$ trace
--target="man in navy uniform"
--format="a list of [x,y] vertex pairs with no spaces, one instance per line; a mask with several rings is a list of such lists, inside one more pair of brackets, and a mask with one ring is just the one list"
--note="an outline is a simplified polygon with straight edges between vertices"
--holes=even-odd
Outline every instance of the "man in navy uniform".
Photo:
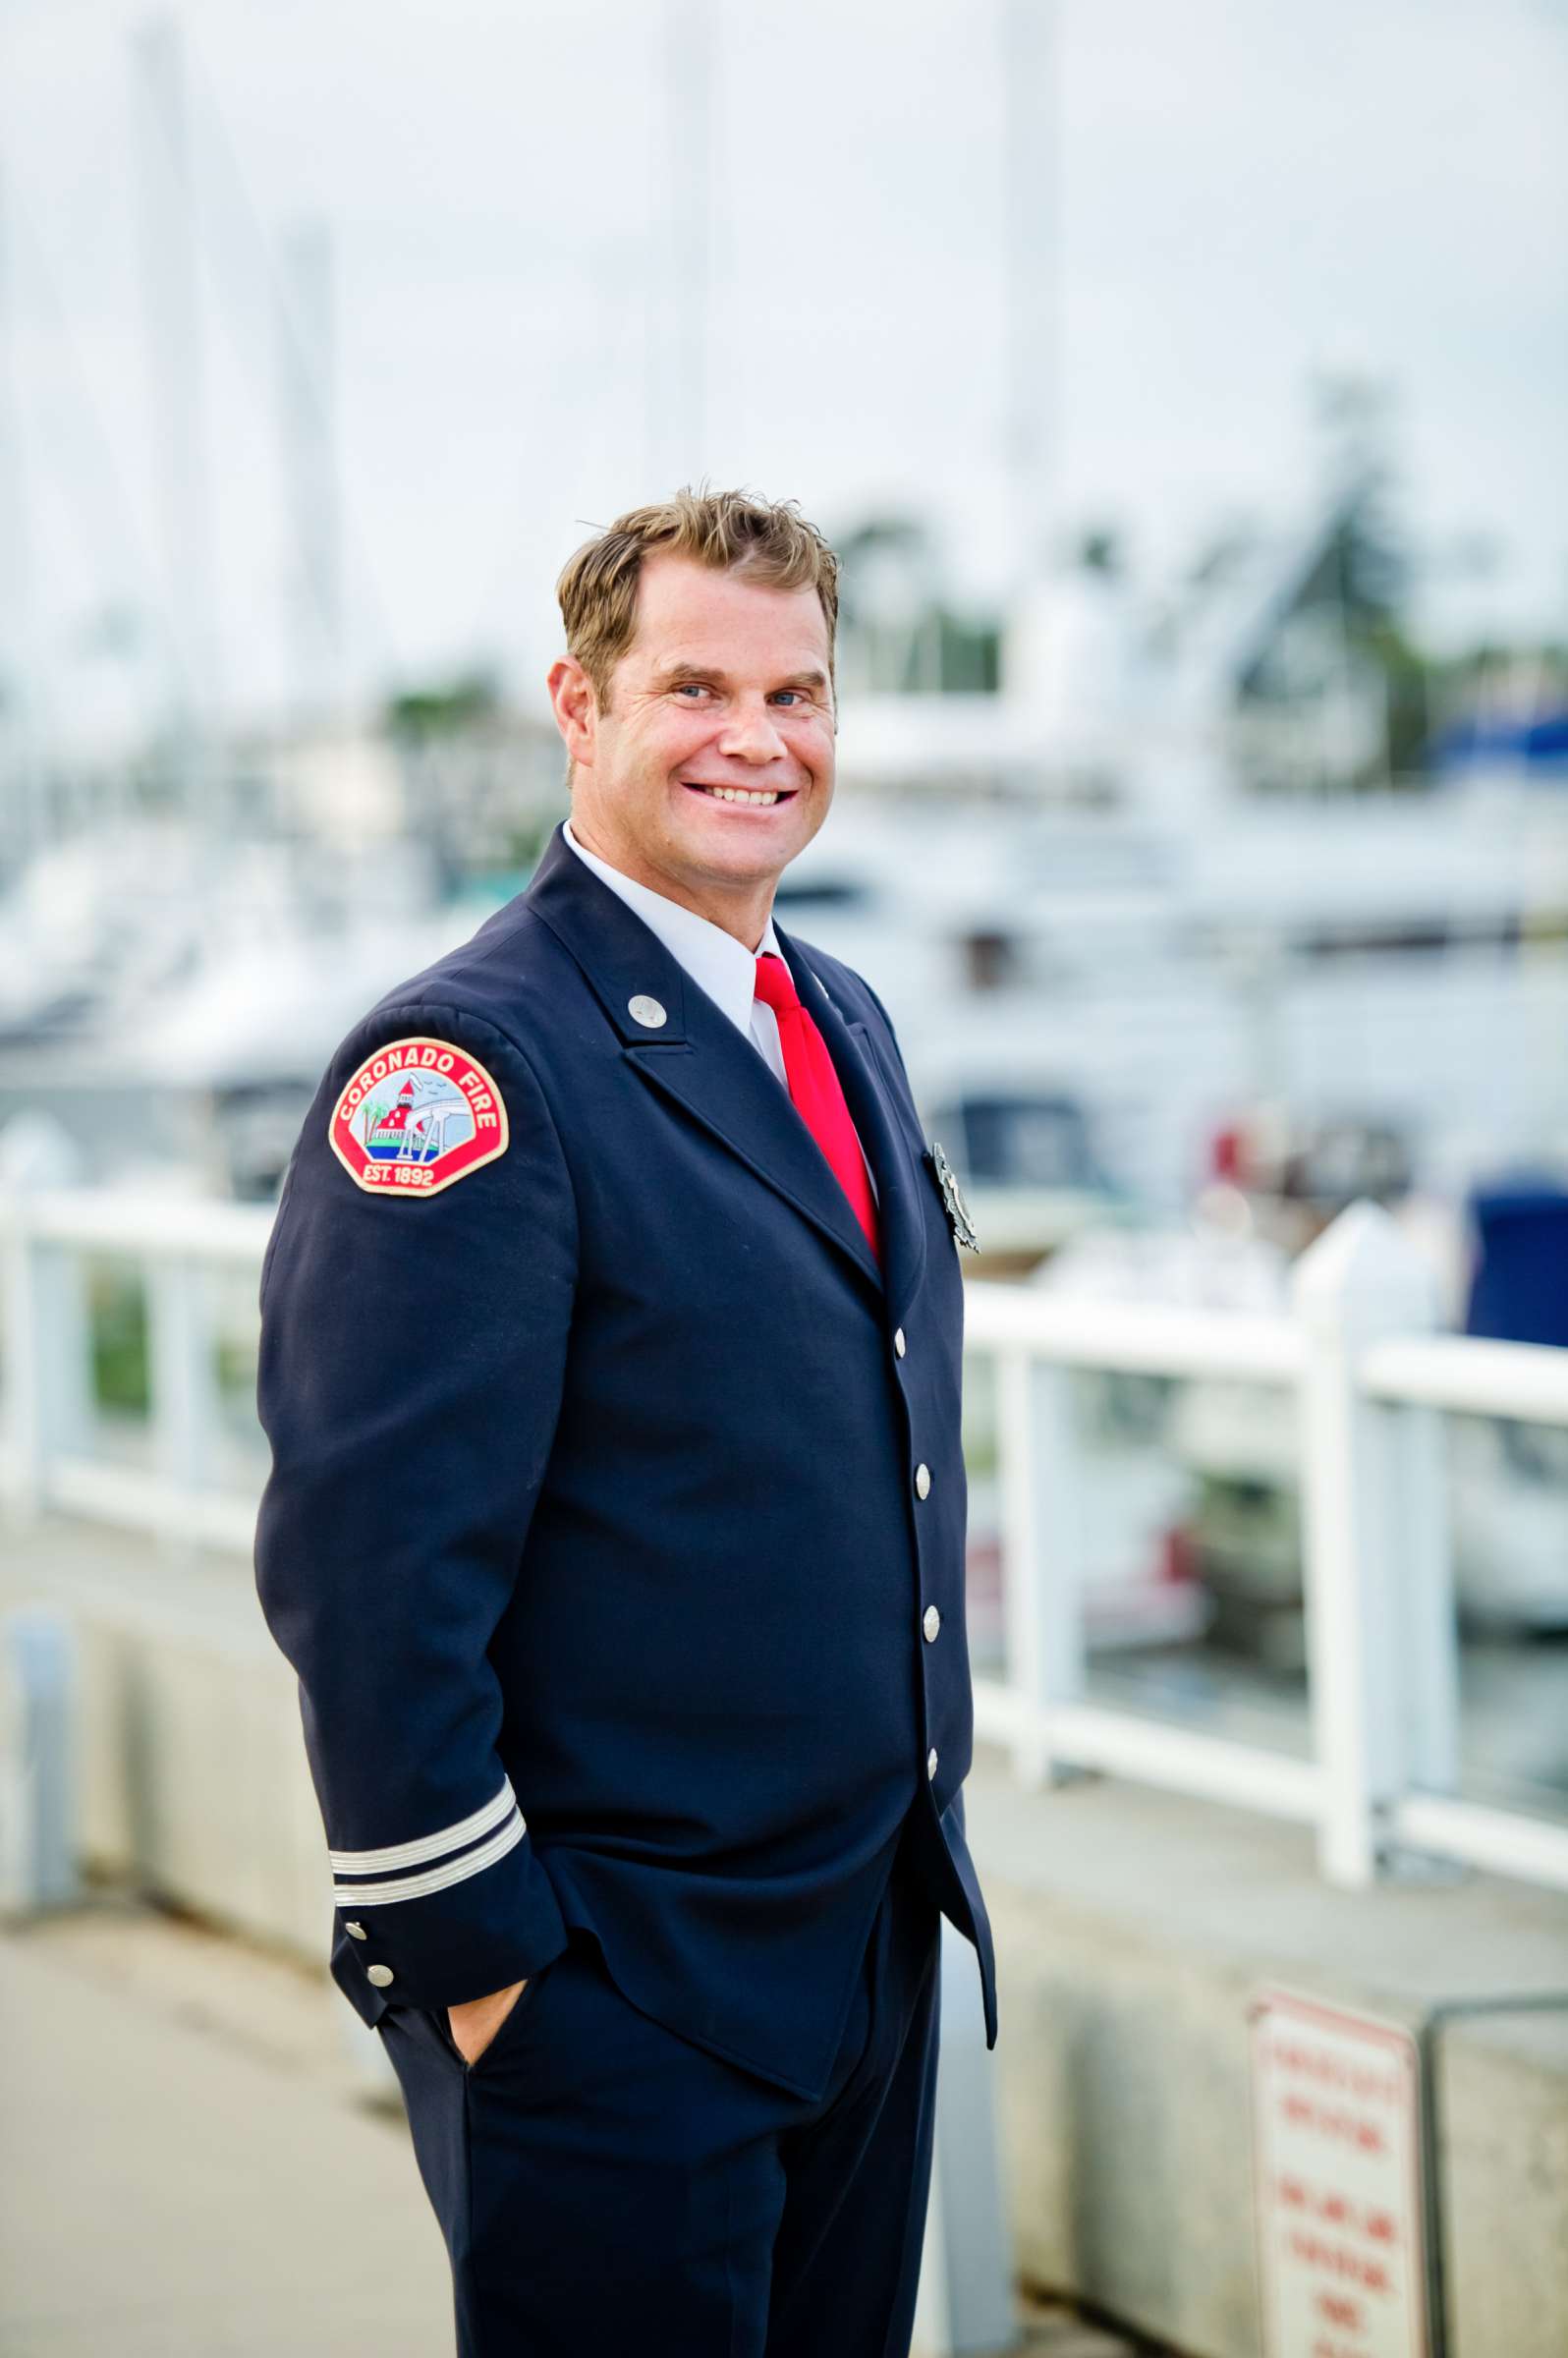
[[568,651],[548,675],[573,799],[529,886],[463,945],[382,998],[334,1055],[294,1152],[263,1267],[259,1406],[274,1457],[257,1532],[257,1587],[270,1630],[295,1667],[335,1886],[334,1977],[390,2051],[451,2262],[462,2357],[894,2358],[908,2349],[930,2164],[941,1913],[976,1944],[988,2042],[996,2035],[990,1933],[965,1839],[960,1788],[972,1757],[960,1422],[963,1207],[938,1147],[927,1149],[886,1010],[856,972],[772,924],[777,878],[824,822],[834,788],[836,560],[792,503],[687,491],[626,515],[576,553],[558,584]]

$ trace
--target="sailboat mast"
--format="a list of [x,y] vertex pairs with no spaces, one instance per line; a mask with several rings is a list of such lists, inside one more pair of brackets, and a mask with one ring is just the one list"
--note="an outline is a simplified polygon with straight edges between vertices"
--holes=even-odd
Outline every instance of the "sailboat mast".
[[278,414],[289,525],[288,622],[296,711],[300,721],[337,723],[343,716],[345,694],[342,604],[341,495],[338,468],[333,248],[327,224],[313,220],[298,224],[283,244],[283,285],[278,308]]
[[998,47],[1002,81],[1004,243],[1006,259],[1007,367],[1004,471],[1013,495],[1017,532],[1013,557],[1015,594],[1027,590],[1048,569],[1053,526],[1055,469],[1059,444],[1057,288],[1061,130],[1057,97],[1057,12],[1054,0],[999,0]]
[[166,599],[176,656],[170,714],[178,780],[189,818],[210,812],[210,781],[203,781],[203,750],[223,705],[199,310],[196,226],[180,29],[172,16],[160,15],[146,20],[133,35],[137,111],[140,132],[144,316],[151,386],[153,461]]
[[35,638],[30,525],[25,482],[19,372],[6,184],[0,174],[0,869],[24,864],[41,845],[46,831],[45,789],[38,718],[40,680]]

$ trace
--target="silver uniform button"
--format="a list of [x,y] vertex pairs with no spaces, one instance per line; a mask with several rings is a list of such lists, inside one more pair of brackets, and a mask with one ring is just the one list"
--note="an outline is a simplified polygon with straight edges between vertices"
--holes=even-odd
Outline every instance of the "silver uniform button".
[[351,1937],[357,1940],[363,1940],[368,1937],[364,1929],[360,1923],[354,1921],[346,1921],[345,1930]]
[[933,1604],[926,1608],[923,1618],[924,1635],[926,1642],[933,1642],[939,1633],[940,1625],[940,1612]]
[[906,1339],[904,1331],[901,1327],[896,1329],[893,1338],[893,1347],[896,1357],[902,1360],[906,1354]]
[[917,1494],[923,1500],[928,1495],[931,1485],[931,1478],[928,1468],[924,1463],[920,1463],[915,1470],[914,1484]]
[[[396,1979],[390,1965],[365,1965],[365,1979],[373,1982],[378,1990],[384,1990],[389,1982]],[[933,1766],[937,1757],[933,1751],[931,1758]]]
[[928,1781],[934,1780],[938,1765],[938,1753],[933,1749],[928,1752],[926,1763],[926,1771]]
[[665,1008],[657,999],[648,995],[637,994],[628,1001],[628,1011],[635,1021],[645,1028],[656,1029],[665,1025],[667,1018]]

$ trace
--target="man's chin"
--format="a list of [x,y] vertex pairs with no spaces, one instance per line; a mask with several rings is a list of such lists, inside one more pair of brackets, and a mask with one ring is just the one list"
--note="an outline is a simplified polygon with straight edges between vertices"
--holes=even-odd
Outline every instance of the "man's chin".
[[714,824],[700,819],[697,825],[680,828],[674,848],[684,861],[712,880],[754,884],[777,875],[803,847],[805,838],[798,824],[749,827],[745,821]]

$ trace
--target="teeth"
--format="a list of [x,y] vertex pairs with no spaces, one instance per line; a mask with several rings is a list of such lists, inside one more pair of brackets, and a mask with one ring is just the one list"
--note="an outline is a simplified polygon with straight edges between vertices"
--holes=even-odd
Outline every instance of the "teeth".
[[753,790],[707,785],[702,790],[707,794],[727,801],[765,806],[773,805],[779,798],[777,790]]

